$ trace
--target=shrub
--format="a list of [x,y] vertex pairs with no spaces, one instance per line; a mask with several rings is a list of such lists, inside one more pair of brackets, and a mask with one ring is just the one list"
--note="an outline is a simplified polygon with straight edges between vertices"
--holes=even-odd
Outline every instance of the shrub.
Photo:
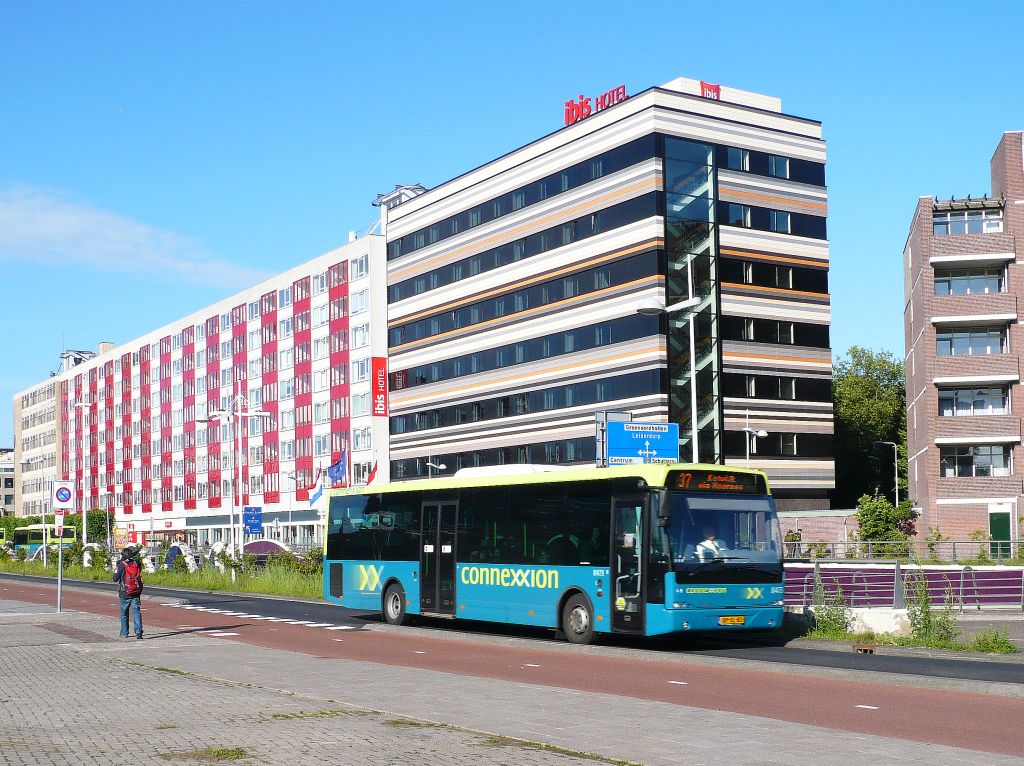
[[923,573],[913,578],[909,578],[912,598],[908,604],[908,617],[911,627],[911,633],[914,639],[928,646],[943,647],[953,645],[960,632],[956,624],[955,601],[951,590],[947,586],[942,609],[936,611],[931,603],[927,580]]
[[1013,643],[1008,639],[1008,633],[1006,629],[993,627],[985,629],[972,637],[967,648],[973,651],[988,653],[1015,654],[1017,650]]
[[820,581],[816,584],[814,594],[814,610],[815,632],[823,637],[841,637],[848,633],[851,619],[850,609],[845,600],[838,580],[833,579],[835,589],[831,595],[826,595],[824,587]]

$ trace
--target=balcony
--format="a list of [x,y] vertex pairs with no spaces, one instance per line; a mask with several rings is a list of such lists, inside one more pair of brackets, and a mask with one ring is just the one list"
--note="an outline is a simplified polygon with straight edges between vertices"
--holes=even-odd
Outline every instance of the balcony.
[[935,427],[934,434],[935,440],[952,439],[970,439],[977,443],[987,443],[998,437],[1015,437],[1019,442],[1021,433],[1021,417],[1013,415],[982,415],[980,416],[953,416],[937,417],[934,421]]
[[[1011,321],[1017,318],[1017,296],[1010,293],[983,293],[979,294],[934,296],[932,304],[933,324],[956,324],[961,317],[964,323],[981,324]],[[984,316],[996,317],[996,320],[974,319]]]
[[972,234],[933,236],[930,240],[931,250],[929,261],[931,266],[945,266],[950,267],[967,266],[1000,265],[1015,260],[1014,236],[1004,233],[980,233]]
[[978,355],[935,357],[932,378],[939,379],[952,378],[956,379],[977,380],[984,378],[995,380],[1019,380],[1020,371],[1019,356],[1012,354],[993,354],[989,355]]

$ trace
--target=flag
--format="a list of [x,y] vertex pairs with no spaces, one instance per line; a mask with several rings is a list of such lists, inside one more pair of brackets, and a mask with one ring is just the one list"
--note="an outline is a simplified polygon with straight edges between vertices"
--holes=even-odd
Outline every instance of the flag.
[[332,485],[344,480],[347,472],[347,451],[343,450],[340,457],[336,463],[328,466],[327,471],[329,477]]
[[316,503],[322,495],[323,491],[322,473],[319,469],[314,483],[315,484],[306,491],[310,492],[309,498],[310,508],[315,508]]
[[375,461],[369,473],[366,482],[368,486],[374,479],[376,474],[377,468],[377,462]]

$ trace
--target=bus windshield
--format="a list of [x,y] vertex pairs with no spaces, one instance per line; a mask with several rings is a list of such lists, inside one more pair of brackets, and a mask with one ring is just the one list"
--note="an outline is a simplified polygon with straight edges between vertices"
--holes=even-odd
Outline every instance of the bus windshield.
[[781,567],[782,544],[779,524],[773,504],[768,496],[721,496],[693,494],[673,492],[668,499],[669,515],[667,533],[670,551],[675,571],[684,575],[709,568],[713,563],[715,568],[735,566],[747,569],[751,566],[777,568]]

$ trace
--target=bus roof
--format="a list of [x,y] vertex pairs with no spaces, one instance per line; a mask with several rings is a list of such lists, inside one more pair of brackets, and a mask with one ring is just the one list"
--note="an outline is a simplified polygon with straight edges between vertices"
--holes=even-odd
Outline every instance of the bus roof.
[[706,471],[718,474],[749,474],[762,476],[768,489],[767,475],[762,471],[715,464],[695,464],[669,463],[665,464],[636,464],[603,468],[595,467],[581,468],[577,470],[562,470],[563,466],[552,466],[552,470],[529,472],[497,472],[486,475],[480,474],[404,481],[385,484],[332,489],[330,495],[355,495],[430,490],[456,489],[482,487],[539,484],[557,484],[582,481],[594,481],[616,478],[632,478],[643,479],[647,485],[654,487],[664,487],[669,473],[676,471]]

